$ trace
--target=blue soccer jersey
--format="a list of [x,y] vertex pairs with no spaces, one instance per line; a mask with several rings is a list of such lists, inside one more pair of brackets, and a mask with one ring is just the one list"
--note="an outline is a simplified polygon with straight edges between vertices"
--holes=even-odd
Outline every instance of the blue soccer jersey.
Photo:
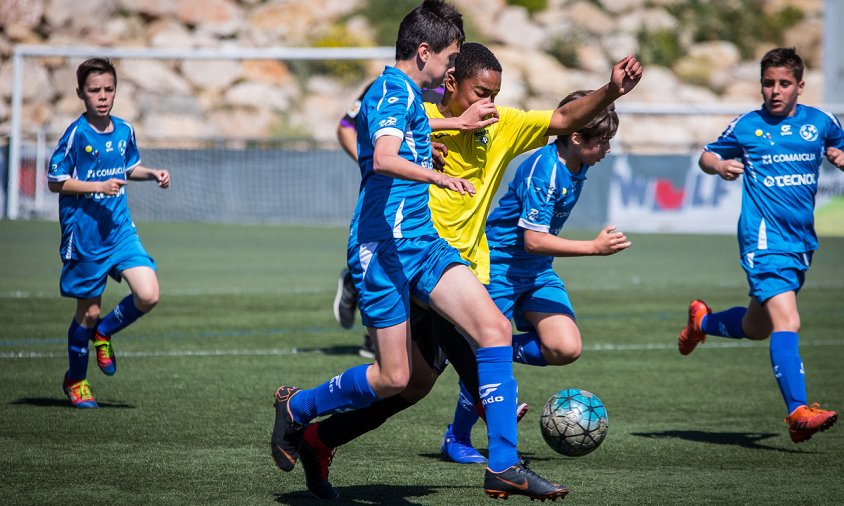
[[490,250],[491,264],[504,263],[508,265],[508,272],[515,275],[535,273],[551,267],[554,257],[527,253],[524,248],[524,230],[530,230],[557,235],[567,220],[580,195],[588,168],[585,164],[577,174],[572,174],[559,158],[556,145],[552,143],[538,150],[519,166],[506,192],[488,218],[486,232]]
[[723,159],[740,158],[745,167],[742,204],[738,227],[738,239],[742,257],[760,250],[796,253],[814,251],[818,245],[814,227],[814,206],[820,168],[826,147],[844,148],[844,134],[837,119],[827,112],[811,107],[797,104],[794,116],[780,117],[772,116],[763,108],[746,114],[733,121],[716,142],[707,145],[704,149]]
[[[133,127],[125,121],[112,116],[113,132],[99,133],[92,128],[83,115],[71,124],[61,138],[51,158],[48,181],[59,182],[72,178],[84,181],[105,181],[113,178],[126,180],[127,176],[140,162]],[[59,215],[62,233],[60,254],[63,261],[72,260],[89,261],[107,258],[122,240],[136,232],[129,210],[124,185],[118,195],[111,197],[98,192],[81,195],[60,194],[59,199]]]
[[384,72],[370,87],[363,98],[357,120],[357,137],[360,167],[362,178],[359,196],[352,220],[350,241],[357,243],[373,242],[391,238],[407,238],[437,234],[432,222],[428,202],[428,184],[404,180],[374,173],[372,169],[374,146],[378,138],[385,135],[394,136],[402,139],[399,156],[425,168],[433,168],[430,140],[431,130],[422,100],[422,90],[401,71],[393,67],[387,67]]

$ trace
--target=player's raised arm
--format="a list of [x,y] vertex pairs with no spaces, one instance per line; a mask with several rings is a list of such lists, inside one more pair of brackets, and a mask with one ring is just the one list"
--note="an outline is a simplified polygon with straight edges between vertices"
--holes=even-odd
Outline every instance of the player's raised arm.
[[401,179],[436,185],[441,188],[445,188],[464,194],[475,195],[475,189],[473,185],[464,179],[450,177],[438,171],[431,170],[412,163],[400,156],[399,152],[403,139],[385,134],[376,140],[373,156],[373,169],[375,173]]
[[555,110],[548,128],[546,135],[567,135],[583,127],[597,114],[606,108],[617,99],[631,91],[640,82],[644,68],[635,57],[628,55],[613,66],[609,83],[601,88],[596,90],[588,95],[559,107]]

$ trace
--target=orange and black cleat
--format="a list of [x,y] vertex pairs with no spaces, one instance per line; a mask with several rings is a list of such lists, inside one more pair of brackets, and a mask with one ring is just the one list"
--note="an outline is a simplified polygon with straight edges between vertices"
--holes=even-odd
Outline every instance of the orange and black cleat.
[[559,498],[563,498],[569,493],[569,489],[563,485],[546,480],[528,468],[523,462],[498,473],[491,471],[488,467],[486,470],[484,484],[484,492],[490,497],[496,499],[506,499],[511,495],[520,495],[529,497],[533,500],[540,500],[544,502],[546,499],[554,501]]
[[819,403],[814,403],[809,406],[804,405],[797,408],[784,420],[789,427],[789,433],[793,442],[800,443],[808,440],[817,432],[824,431],[833,426],[837,420],[837,413],[833,411],[820,409]]
[[299,388],[281,385],[275,394],[275,420],[271,438],[271,450],[273,459],[277,467],[283,471],[288,472],[292,470],[299,457],[299,447],[301,443],[305,425],[296,422],[289,409],[289,400],[302,389]]
[[704,317],[712,312],[711,310],[702,300],[696,299],[689,304],[688,313],[689,314],[687,324],[681,331],[678,343],[679,352],[683,355],[689,355],[699,343],[705,342],[706,336],[701,327],[701,324]]

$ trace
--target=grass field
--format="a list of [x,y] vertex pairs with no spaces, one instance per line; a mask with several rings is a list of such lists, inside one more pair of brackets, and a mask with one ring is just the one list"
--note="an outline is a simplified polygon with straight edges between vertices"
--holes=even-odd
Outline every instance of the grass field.
[[[89,376],[101,410],[76,411],[69,407],[59,385],[66,366],[66,331],[75,303],[58,297],[58,224],[0,221],[0,416],[0,495],[7,504],[309,504],[301,469],[285,475],[273,466],[268,447],[274,389],[282,382],[308,387],[360,362],[356,354],[362,332],[341,330],[334,322],[330,306],[344,256],[345,230],[335,229],[156,224],[139,225],[144,244],[157,261],[162,293],[160,307],[114,339],[120,365],[116,377],[104,377],[91,362]],[[699,296],[717,308],[747,303],[733,237],[633,235],[634,248],[615,257],[559,260],[556,264],[572,295],[586,345],[578,363],[558,369],[516,366],[521,398],[533,407],[520,427],[520,448],[540,474],[565,482],[573,491],[563,504],[844,504],[844,425],[837,426],[802,445],[791,444],[783,421],[784,407],[770,369],[767,344],[712,338],[688,358],[679,355],[675,345],[689,299]],[[330,477],[345,501],[357,504],[492,504],[481,491],[483,467],[444,463],[438,458],[440,437],[453,412],[457,378],[450,368],[427,399],[337,453]],[[823,238],[799,304],[802,317],[801,345],[810,399],[844,410],[844,267],[844,238]],[[558,456],[543,443],[537,424],[542,405],[556,390],[571,386],[589,389],[605,401],[611,422],[607,440],[595,453],[576,459]],[[109,308],[125,294],[125,285],[110,284],[105,299]],[[484,431],[476,426],[473,439],[485,450]]]

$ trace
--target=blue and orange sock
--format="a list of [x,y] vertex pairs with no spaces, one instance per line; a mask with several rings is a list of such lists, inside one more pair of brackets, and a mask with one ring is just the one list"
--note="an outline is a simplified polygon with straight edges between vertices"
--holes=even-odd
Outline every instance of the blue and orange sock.
[[459,381],[460,390],[454,416],[452,427],[452,434],[459,440],[465,440],[469,438],[472,428],[477,421],[479,416],[475,408],[475,403],[474,398],[466,388],[462,381]]
[[719,312],[706,315],[701,322],[701,327],[705,334],[723,337],[739,339],[747,337],[742,326],[742,321],[744,316],[747,311],[745,307],[738,306]]
[[136,307],[134,303],[134,297],[130,294],[120,301],[116,307],[104,318],[100,322],[96,329],[105,336],[111,336],[133,323],[145,313]]
[[798,347],[799,337],[796,332],[779,331],[771,333],[770,344],[770,357],[774,373],[789,414],[800,405],[807,405],[805,379],[802,362]]
[[548,364],[541,351],[541,342],[536,332],[528,332],[526,333],[513,335],[513,361],[516,362],[536,366],[547,366]]
[[498,346],[494,347],[478,348],[476,353],[478,366],[479,392],[484,408],[488,437],[489,458],[488,467],[492,472],[501,472],[518,463],[517,444],[518,438],[515,413],[517,402],[517,382],[513,376],[512,359],[512,346]]
[[69,367],[67,375],[68,380],[75,382],[86,378],[89,353],[88,347],[90,338],[93,333],[93,329],[81,326],[74,318],[71,323],[68,330],[68,357]]
[[378,398],[367,381],[366,372],[370,365],[363,364],[347,370],[334,378],[314,388],[303,390],[292,397],[289,404],[291,413],[297,422],[306,423],[319,416],[366,407],[375,402]]

